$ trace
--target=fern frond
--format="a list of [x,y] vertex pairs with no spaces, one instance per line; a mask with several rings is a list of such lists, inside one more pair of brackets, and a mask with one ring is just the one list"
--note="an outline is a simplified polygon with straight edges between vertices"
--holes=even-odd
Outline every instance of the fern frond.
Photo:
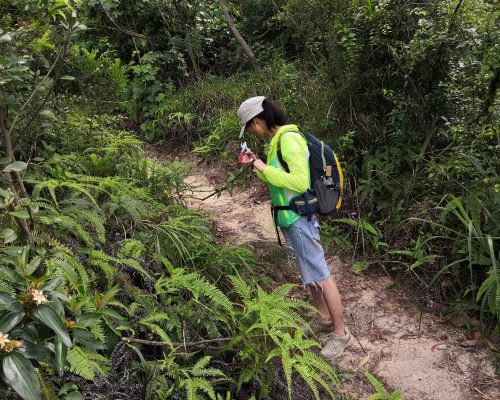
[[233,317],[234,312],[233,309],[233,304],[223,292],[214,285],[201,276],[196,273],[191,273],[187,274],[185,270],[181,268],[177,268],[171,276],[163,281],[169,288],[182,289],[188,290],[192,293],[196,300],[198,300],[200,296],[205,296],[211,301],[212,305],[220,306]]
[[105,343],[106,343],[106,336],[100,322],[93,324],[90,328],[90,330],[92,333],[100,342]]
[[229,278],[234,288],[236,293],[241,297],[244,302],[249,299],[251,298],[252,293],[252,289],[240,276],[236,276],[230,275]]
[[143,275],[146,279],[151,279],[151,277],[140,265],[138,261],[132,259],[124,258],[118,258],[107,255],[101,250],[89,249],[85,251],[89,257],[89,263],[96,266],[100,267],[105,273],[109,284],[111,284],[116,271],[116,267],[114,267],[109,263],[113,263],[121,265],[127,266],[137,271]]
[[313,393],[316,400],[321,400],[320,395],[315,382],[319,375],[316,371],[312,370],[308,365],[304,364],[296,364],[294,367],[301,377],[306,383]]
[[289,356],[288,352],[281,352],[281,356],[282,364],[287,384],[288,392],[288,396],[290,400],[291,400],[292,386],[292,366],[293,362]]
[[84,241],[87,246],[93,246],[93,241],[91,236],[81,224],[72,217],[67,215],[59,214],[54,215],[54,214],[41,213],[37,216],[37,220],[41,223],[48,226],[57,225],[61,226],[64,229],[73,234],[77,237]]
[[105,235],[106,231],[104,226],[105,220],[99,213],[100,212],[98,209],[94,209],[90,210],[77,207],[68,207],[62,209],[62,213],[69,215],[83,223],[87,223],[93,228],[97,235],[99,242],[104,243],[105,241]]
[[88,352],[77,346],[74,346],[68,350],[67,359],[70,371],[88,380],[94,380],[96,373],[104,376],[109,372],[109,360],[105,357],[93,352]]
[[122,249],[120,250],[120,254],[124,257],[131,257],[137,259],[144,255],[146,249],[145,245],[141,242],[137,240],[133,239],[127,239],[123,241],[122,245]]
[[17,293],[16,289],[8,282],[0,278],[0,294],[1,292],[5,292],[7,293],[13,297],[15,297]]
[[[385,388],[373,375],[368,372],[365,372],[365,376],[376,391],[375,396],[376,394],[384,396],[384,398],[388,396],[388,394]],[[372,396],[369,397],[372,398]]]
[[59,272],[62,277],[69,282],[70,282],[73,287],[78,290],[81,295],[87,293],[89,287],[90,279],[85,269],[77,259],[77,258],[67,253],[59,251],[57,252],[46,261],[50,271]]
[[40,368],[36,368],[35,370],[38,380],[40,384],[40,387],[42,394],[44,400],[60,400],[56,393],[56,389],[54,385],[51,381],[49,377],[43,372],[42,372]]
[[171,350],[175,349],[174,348],[173,344],[170,338],[166,332],[159,326],[155,324],[151,323],[149,323],[141,322],[141,324],[151,329],[151,331],[158,335],[165,344],[168,345]]
[[197,376],[200,371],[209,364],[211,358],[210,356],[207,356],[203,357],[196,362],[192,369],[193,375]]
[[199,389],[200,390],[204,392],[208,395],[210,399],[215,400],[216,400],[216,397],[215,392],[211,383],[207,380],[203,378],[197,377],[193,377],[195,378],[191,378],[191,382],[192,382],[195,388],[196,393]]
[[54,250],[63,251],[73,256],[75,255],[72,249],[61,242],[57,239],[52,236],[47,232],[43,232],[35,229],[32,233],[34,242],[39,245],[46,245],[53,248]]

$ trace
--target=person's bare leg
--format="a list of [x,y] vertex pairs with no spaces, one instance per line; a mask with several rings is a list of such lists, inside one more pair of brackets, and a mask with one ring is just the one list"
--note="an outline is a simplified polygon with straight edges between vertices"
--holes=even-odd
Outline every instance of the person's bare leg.
[[331,321],[330,313],[324,299],[322,287],[318,284],[310,284],[309,286],[312,297],[313,297],[314,303],[319,312],[319,317],[320,321],[324,322]]
[[[333,332],[339,336],[345,336],[345,327],[343,317],[343,309],[339,292],[335,281],[332,276],[331,276],[319,282],[322,288],[316,288],[316,291],[313,295],[316,306],[320,313],[320,318],[324,317],[326,312],[333,322]],[[330,318],[326,318],[327,321]]]

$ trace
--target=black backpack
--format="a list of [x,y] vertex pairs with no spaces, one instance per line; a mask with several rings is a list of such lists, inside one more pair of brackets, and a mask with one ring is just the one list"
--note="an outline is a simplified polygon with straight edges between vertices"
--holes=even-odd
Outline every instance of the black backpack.
[[[306,215],[310,216],[315,213],[323,215],[328,215],[338,211],[341,205],[343,186],[343,173],[339,161],[331,147],[311,134],[298,132],[306,139],[309,152],[309,157],[310,177],[311,187],[306,192],[291,199],[289,206],[282,206],[274,207],[275,222],[277,218],[276,212],[281,209],[291,210],[301,215]],[[287,164],[283,158],[280,145],[281,137],[278,143],[277,156],[280,163],[286,172],[290,172]],[[331,174],[327,177],[327,170],[331,168]]]

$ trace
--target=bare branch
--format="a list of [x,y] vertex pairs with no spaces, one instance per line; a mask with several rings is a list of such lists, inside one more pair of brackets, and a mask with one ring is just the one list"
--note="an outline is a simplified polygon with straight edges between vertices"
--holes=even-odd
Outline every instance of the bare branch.
[[176,347],[180,346],[187,347],[191,347],[202,346],[207,344],[216,343],[221,343],[229,341],[234,338],[226,338],[210,339],[193,342],[175,342],[171,343],[160,341],[156,341],[134,338],[126,337],[122,337],[121,340],[127,343],[136,343],[149,345],[156,346],[163,346],[171,344]]
[[118,25],[112,18],[102,3],[101,0],[99,0],[99,3],[102,9],[109,20],[117,29],[128,36],[140,38],[146,40],[150,40],[148,37],[125,29]]
[[262,76],[262,70],[258,61],[254,54],[246,42],[237,29],[230,15],[225,3],[225,0],[219,0],[219,5],[223,12],[227,22],[236,39],[240,43],[251,62],[256,71]]

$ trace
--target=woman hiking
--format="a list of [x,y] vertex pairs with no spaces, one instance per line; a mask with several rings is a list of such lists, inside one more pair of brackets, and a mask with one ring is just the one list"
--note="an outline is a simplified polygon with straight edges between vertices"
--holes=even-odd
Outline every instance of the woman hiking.
[[[257,96],[245,100],[240,106],[238,112],[241,127],[240,139],[246,131],[260,139],[269,139],[270,143],[266,164],[248,149],[239,163],[253,165],[256,175],[268,184],[273,206],[287,206],[292,198],[307,191],[310,184],[309,165],[308,161],[309,153],[305,138],[300,134],[297,126],[288,124],[285,114],[278,105],[262,96]],[[324,251],[319,241],[319,224],[315,214],[309,216],[302,216],[290,210],[280,210],[274,214],[276,221],[287,241],[290,256],[299,268],[303,284],[309,286],[315,305],[319,312],[319,318],[311,320],[309,324],[313,333],[329,332],[326,344],[320,353],[326,360],[331,360],[341,355],[345,349],[351,346],[354,340],[343,320],[341,298],[335,282],[331,275],[325,260]],[[277,155],[278,143],[281,149],[282,158],[288,165],[288,173],[281,164]]]

